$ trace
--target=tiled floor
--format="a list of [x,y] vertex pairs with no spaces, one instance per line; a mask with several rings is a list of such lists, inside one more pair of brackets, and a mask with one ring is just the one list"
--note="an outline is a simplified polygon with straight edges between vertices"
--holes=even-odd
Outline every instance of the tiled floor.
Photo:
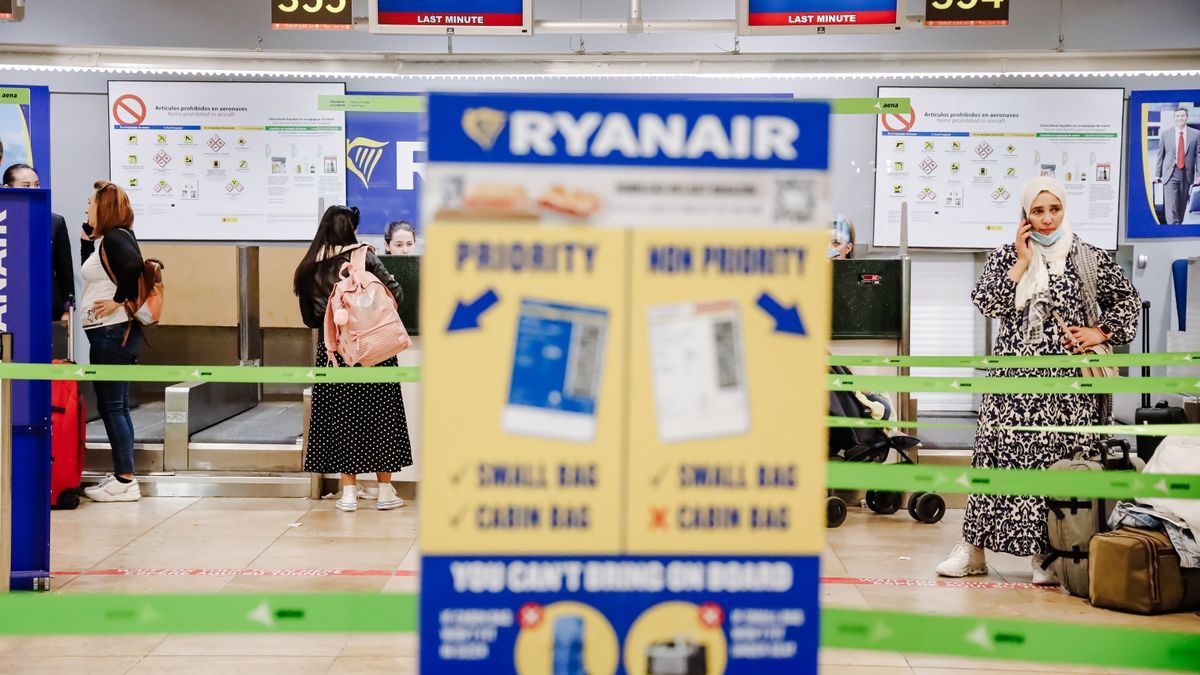
[[[307,591],[416,592],[419,582],[418,516],[416,504],[389,513],[367,508],[351,515],[334,511],[331,501],[313,502],[301,499],[227,499],[147,498],[136,504],[84,504],[75,512],[54,512],[52,550],[55,592],[142,593],[165,592],[284,592]],[[942,523],[930,526],[913,523],[906,515],[876,516],[854,509],[843,527],[828,532],[822,575],[828,579],[821,592],[826,606],[1033,618],[1200,632],[1200,617],[1190,613],[1144,618],[1091,608],[1085,601],[1058,592],[1031,588],[968,588],[880,585],[877,579],[933,579],[932,568],[957,540],[962,511],[951,511]],[[415,635],[145,636],[106,637],[0,638],[0,673],[211,673],[260,671],[274,673],[415,673]],[[1054,672],[1125,672],[861,651],[826,649],[821,654],[822,672],[840,674]],[[1030,576],[1027,560],[992,555],[988,581],[1025,583]],[[239,570],[321,570],[325,569],[373,570],[369,576],[255,576]],[[194,576],[169,575],[169,571],[202,568],[210,572]]]

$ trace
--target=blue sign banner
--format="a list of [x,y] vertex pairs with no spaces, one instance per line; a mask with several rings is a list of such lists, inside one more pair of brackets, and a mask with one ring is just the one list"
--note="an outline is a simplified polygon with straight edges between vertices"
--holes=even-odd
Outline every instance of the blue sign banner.
[[815,656],[819,642],[819,557],[608,557],[423,556],[420,646],[421,672],[445,674],[490,672],[551,673],[555,675],[681,673],[725,673],[786,674],[817,673]]
[[430,151],[431,162],[494,164],[508,163],[622,166],[823,170],[828,167],[828,104],[822,102],[770,101],[667,100],[660,98],[572,97],[537,95],[499,95],[431,94],[429,106],[430,135],[440,140]]
[[767,26],[844,25],[891,24],[897,21],[899,0],[748,0],[749,26]]
[[[1164,90],[1160,91],[1135,91],[1130,94],[1128,197],[1127,238],[1146,238],[1200,237],[1200,94],[1200,90]],[[1179,153],[1181,140],[1184,152]]]
[[[18,362],[50,363],[51,327],[44,310],[50,303],[50,192],[45,189],[0,189],[0,278],[6,283],[6,293],[0,295],[0,330],[13,333],[13,360]],[[13,475],[21,478],[12,482],[12,589],[31,589],[35,579],[49,579],[50,411],[50,382],[14,381],[12,385]]]
[[377,0],[380,12],[407,12],[476,13],[515,13],[520,14],[522,10],[522,0]]
[[378,21],[381,25],[469,26],[521,26],[524,20],[524,0],[377,0]]
[[[426,161],[427,118],[425,113],[389,112],[346,112],[346,159],[347,203],[360,209],[361,217],[359,232],[366,235],[383,235],[387,224],[394,221],[407,221],[420,232],[420,195],[423,184]],[[374,95],[368,92],[356,92],[349,95]]]

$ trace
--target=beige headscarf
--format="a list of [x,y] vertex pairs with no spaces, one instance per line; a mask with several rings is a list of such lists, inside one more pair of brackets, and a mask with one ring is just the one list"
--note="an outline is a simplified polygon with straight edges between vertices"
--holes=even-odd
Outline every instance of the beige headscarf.
[[1064,212],[1063,219],[1058,229],[1063,233],[1052,246],[1044,246],[1031,239],[1032,259],[1028,267],[1017,285],[1015,303],[1016,309],[1023,310],[1032,301],[1048,298],[1050,275],[1060,275],[1064,273],[1066,260],[1072,250],[1073,240],[1067,209],[1065,189],[1061,183],[1054,178],[1042,176],[1031,180],[1025,185],[1022,196],[1023,213],[1028,214],[1035,199],[1043,192],[1047,192],[1058,198],[1062,204]]

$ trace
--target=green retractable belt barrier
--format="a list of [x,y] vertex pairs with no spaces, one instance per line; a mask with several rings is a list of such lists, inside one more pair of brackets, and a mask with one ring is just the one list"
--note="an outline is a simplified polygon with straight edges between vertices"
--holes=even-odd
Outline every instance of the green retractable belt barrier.
[[1166,497],[1188,499],[1200,499],[1200,475],[1148,474],[1129,471],[1064,471],[972,468],[923,464],[897,464],[851,463],[832,461],[827,464],[826,486],[832,489],[864,489],[909,492],[930,492],[968,494],[1053,496],[1117,499]]
[[[32,380],[199,381],[228,382],[287,383],[321,382],[340,383],[412,382],[420,380],[420,369],[415,367],[375,368],[255,367],[196,365],[139,365],[131,366],[16,363],[0,363],[0,378]],[[829,375],[830,389],[842,391],[862,390],[961,393],[1200,393],[1200,377],[1118,378],[1095,378],[969,377],[963,378],[848,375]],[[998,369],[1003,368],[1078,368],[1084,366],[1200,366],[1200,353],[1161,353],[1108,355],[1019,357],[1011,356],[829,356],[829,365],[852,366]]]
[[1096,354],[1045,356],[881,356],[831,355],[828,359],[829,365],[852,367],[900,367],[993,369],[1006,368],[1077,368],[1087,366],[1195,366],[1200,367],[1200,353],[1184,353],[1121,354],[1101,355]]
[[1143,425],[1121,424],[1078,426],[1064,425],[1029,426],[1015,425],[981,425],[957,423],[944,423],[920,421],[902,421],[830,416],[827,420],[827,426],[834,428],[874,428],[885,429],[912,428],[962,430],[1006,430],[1045,433],[1094,434],[1144,436],[1200,436],[1200,424],[1173,424]]
[[938,616],[900,612],[827,608],[821,614],[822,646],[850,649],[864,649],[990,659],[1127,668],[1148,668],[1200,672],[1200,634],[1077,623],[1061,623],[1016,619],[957,616]]
[[[166,594],[144,595],[85,594],[42,595],[20,594],[0,596],[0,635],[18,636],[229,633],[241,634],[322,633],[411,633],[417,630],[417,596],[410,594],[319,593],[311,594]],[[1050,663],[1200,672],[1200,634],[1098,625],[970,616],[935,616],[903,612],[823,608],[820,618],[823,647]]]
[[412,382],[420,381],[420,369],[415,367],[349,367],[327,368],[303,367],[268,367],[169,365],[96,365],[5,363],[0,365],[0,379],[156,382],[183,382],[187,381],[253,383],[357,383]]
[[299,632],[394,633],[415,632],[417,627],[417,597],[412,594],[323,593],[301,594],[166,594],[138,595],[108,594],[19,594],[0,595],[0,635],[134,634],[155,633],[280,633]]
[[938,393],[1075,394],[1136,393],[1172,393],[1200,395],[1200,377],[1142,377],[1136,378],[1114,377],[938,377],[847,375],[830,374],[828,378],[828,388],[833,391],[893,391]]

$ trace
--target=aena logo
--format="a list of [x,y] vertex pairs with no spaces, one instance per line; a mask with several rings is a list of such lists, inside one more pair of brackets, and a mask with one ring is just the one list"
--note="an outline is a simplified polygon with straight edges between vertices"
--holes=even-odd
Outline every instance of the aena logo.
[[347,141],[347,168],[360,179],[365,188],[369,188],[369,183],[388,143],[362,137],[356,137],[351,141]]
[[719,159],[795,160],[798,155],[795,145],[800,135],[799,126],[790,118],[771,115],[754,116],[735,115],[726,122],[716,115],[701,115],[690,124],[684,115],[674,114],[663,117],[650,113],[639,114],[635,122],[623,113],[586,113],[578,117],[566,112],[514,111],[508,115],[492,109],[476,108],[465,110],[462,121],[463,129],[482,149],[490,151],[506,125],[509,130],[509,148],[513,155],[556,155],[606,157],[618,153],[628,158],[648,158],[660,155],[675,159],[696,159],[708,154]]

